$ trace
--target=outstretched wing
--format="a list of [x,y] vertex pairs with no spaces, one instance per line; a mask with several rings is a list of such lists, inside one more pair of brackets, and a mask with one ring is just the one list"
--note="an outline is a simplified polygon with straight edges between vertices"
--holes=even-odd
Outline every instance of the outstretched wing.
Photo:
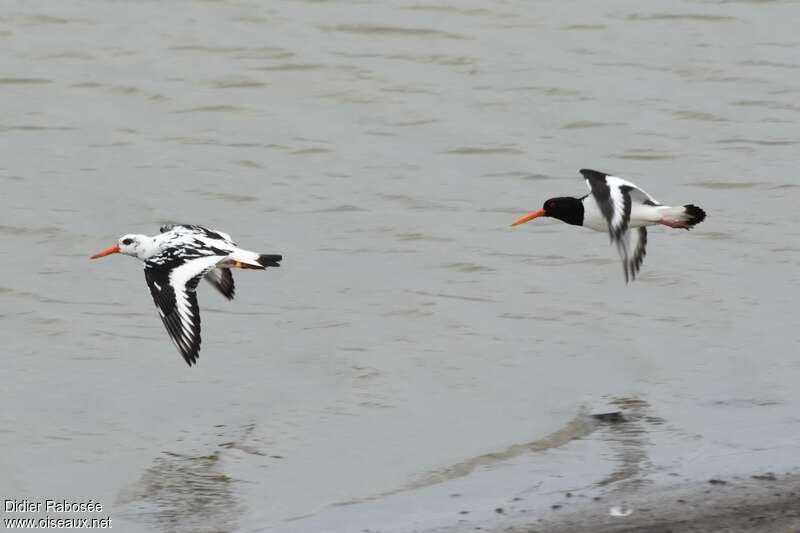
[[634,187],[618,183],[612,183],[611,176],[592,170],[582,169],[581,172],[586,180],[592,195],[607,223],[610,237],[615,242],[619,241],[621,236],[627,229],[630,218],[631,206],[630,190]]
[[659,205],[657,201],[644,191],[626,180],[589,169],[582,169],[581,171],[594,198],[608,224],[609,236],[615,244],[623,262],[626,282],[633,280],[638,272],[646,253],[647,233],[644,227],[638,228],[637,232],[628,232],[629,221],[633,202],[649,205]]
[[648,205],[662,205],[645,191],[631,182],[615,176],[589,169],[581,169],[580,171],[586,180],[589,189],[594,196],[596,187],[602,190],[603,185],[609,188],[620,187],[627,187],[632,201]]
[[619,251],[622,259],[626,282],[633,281],[638,273],[642,264],[646,254],[647,236],[646,228],[643,225],[635,230],[629,231],[622,238],[630,241],[626,243],[625,252]]
[[224,256],[202,256],[182,261],[177,259],[169,262],[145,262],[145,277],[155,304],[168,333],[183,357],[190,366],[196,362],[201,344],[199,308],[195,291],[200,278],[213,269]]
[[234,280],[230,268],[214,268],[205,275],[205,279],[221,293],[221,294],[231,301],[234,297],[235,291]]

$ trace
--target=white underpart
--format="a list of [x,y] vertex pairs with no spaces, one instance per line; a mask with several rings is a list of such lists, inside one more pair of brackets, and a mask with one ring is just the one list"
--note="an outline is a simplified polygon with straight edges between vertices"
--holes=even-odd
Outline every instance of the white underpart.
[[658,220],[666,220],[672,222],[688,222],[691,218],[687,213],[685,208],[682,206],[673,207],[667,206],[658,206],[657,209]]
[[584,217],[583,226],[597,231],[608,232],[608,223],[601,211],[596,201],[592,195],[588,195],[583,201],[584,209]]
[[644,204],[635,203],[632,203],[630,218],[628,225],[629,228],[636,228],[644,226],[648,226],[658,224],[662,217],[661,212],[662,209],[675,209],[664,206],[652,206]]
[[255,266],[261,266],[258,260],[260,254],[250,251],[238,248],[229,256],[229,260],[236,261],[247,264]]

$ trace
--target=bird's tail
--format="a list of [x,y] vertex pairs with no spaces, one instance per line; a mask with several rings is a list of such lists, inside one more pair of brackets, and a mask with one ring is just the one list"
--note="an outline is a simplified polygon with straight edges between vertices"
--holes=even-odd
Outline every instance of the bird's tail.
[[261,254],[245,250],[239,250],[230,255],[230,260],[233,266],[237,268],[250,269],[264,269],[268,267],[279,267],[283,256],[275,254]]
[[279,267],[282,259],[282,255],[272,254],[260,254],[257,260],[260,265],[265,268],[268,267]]
[[703,221],[706,217],[705,211],[701,208],[691,204],[674,207],[664,206],[659,209],[659,213],[662,217],[661,222],[667,225],[689,229]]

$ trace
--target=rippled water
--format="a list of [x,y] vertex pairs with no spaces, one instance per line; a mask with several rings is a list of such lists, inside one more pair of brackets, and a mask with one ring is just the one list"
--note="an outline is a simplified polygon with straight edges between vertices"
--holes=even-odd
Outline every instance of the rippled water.
[[[666,471],[690,479],[711,473],[789,468],[798,455],[797,341],[798,246],[800,45],[796,1],[545,2],[397,2],[236,2],[232,1],[7,3],[0,9],[2,250],[6,274],[0,284],[4,385],[0,389],[0,495],[16,498],[92,498],[103,502],[122,531],[407,531],[511,518],[492,509],[535,508],[557,491],[587,489],[619,494],[662,480]],[[116,256],[92,263],[86,258],[128,232],[154,233],[162,222],[200,223],[227,231],[245,247],[286,256],[282,269],[237,273],[238,295],[230,304],[202,285],[203,348],[198,367],[187,368],[163,332],[136,261]],[[697,203],[710,215],[693,233],[654,228],[640,279],[626,287],[615,251],[603,236],[548,220],[510,229],[510,221],[553,196],[583,194],[582,166],[612,172],[634,181],[664,203]],[[631,422],[615,429],[595,424],[587,414],[621,408]]]

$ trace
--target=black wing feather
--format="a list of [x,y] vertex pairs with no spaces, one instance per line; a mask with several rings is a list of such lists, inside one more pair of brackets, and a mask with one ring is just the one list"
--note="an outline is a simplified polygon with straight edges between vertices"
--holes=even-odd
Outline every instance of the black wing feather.
[[633,252],[633,256],[624,263],[625,274],[626,282],[633,281],[638,273],[646,255],[647,235],[646,227],[641,227],[637,228],[638,236],[638,241],[636,247]]
[[[606,179],[608,175],[594,170],[586,169],[581,169],[581,173],[590,185],[591,192],[608,224],[609,234],[612,241],[618,242],[627,230],[630,218],[632,203],[630,194],[633,188],[627,185],[622,185],[618,187],[622,197],[622,205],[616,207],[614,197],[612,196],[610,187]],[[617,209],[621,211],[621,218],[618,222],[614,220],[614,216]]]
[[[647,232],[645,227],[637,228],[637,243],[632,255],[630,254],[628,233],[632,204],[632,193],[636,193],[641,198],[643,203],[650,205],[659,205],[644,192],[628,185],[619,184],[620,198],[616,201],[621,201],[623,205],[615,205],[615,199],[607,180],[608,175],[594,170],[582,169],[581,172],[589,184],[592,195],[596,201],[608,225],[610,240],[615,243],[622,260],[626,283],[636,278],[646,254]],[[619,220],[615,220],[615,214],[619,210],[620,215]]]
[[210,271],[206,274],[205,279],[213,286],[224,296],[229,300],[233,300],[235,293],[235,289],[234,280],[230,268],[217,268]]
[[622,194],[623,200],[622,214],[623,214],[621,223],[614,229],[615,238],[619,239],[627,231],[632,207],[630,192],[632,188],[628,186],[621,186],[619,188]]
[[[177,309],[175,288],[170,284],[170,273],[172,269],[168,267],[146,263],[145,270],[145,278],[156,306],[170,337],[189,366],[195,363],[198,359],[201,342],[201,325],[199,309],[195,290],[201,276],[197,276],[187,283],[185,294],[191,314],[187,324],[183,324],[183,321]],[[186,334],[188,330],[192,334]]]

